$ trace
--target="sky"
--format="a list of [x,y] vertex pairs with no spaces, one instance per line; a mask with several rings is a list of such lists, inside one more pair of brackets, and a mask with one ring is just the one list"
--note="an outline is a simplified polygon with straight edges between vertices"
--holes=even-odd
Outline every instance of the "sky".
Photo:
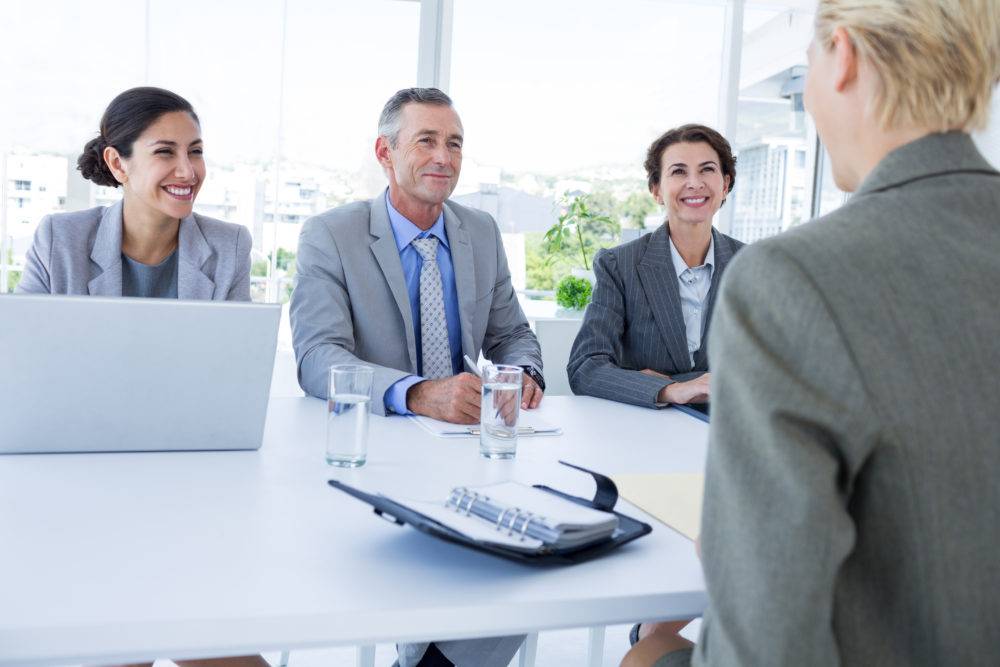
[[[0,105],[0,145],[74,154],[97,132],[100,115],[113,96],[128,87],[147,84],[167,87],[190,99],[201,117],[207,157],[216,163],[263,162],[273,158],[280,136],[282,156],[298,162],[354,170],[371,161],[377,117],[386,99],[398,88],[415,85],[420,3],[397,0],[288,0],[282,96],[282,0],[39,0],[4,0],[0,28],[0,67],[5,104]],[[563,173],[601,165],[640,165],[647,144],[666,128],[685,122],[716,123],[724,12],[719,2],[671,2],[648,0],[455,0],[450,89],[466,130],[466,158],[513,172]],[[775,13],[756,9],[747,16],[750,24]]]

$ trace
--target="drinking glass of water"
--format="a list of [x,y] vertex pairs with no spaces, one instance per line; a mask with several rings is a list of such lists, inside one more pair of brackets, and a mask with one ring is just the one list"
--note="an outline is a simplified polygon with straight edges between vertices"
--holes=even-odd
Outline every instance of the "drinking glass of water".
[[523,369],[519,366],[501,365],[488,365],[483,369],[482,382],[480,441],[480,452],[484,457],[492,459],[509,459],[515,456],[517,442],[519,413],[521,398]]
[[326,435],[326,460],[328,464],[343,467],[360,467],[366,462],[369,415],[369,408],[373,378],[373,367],[362,365],[332,365],[329,370],[329,384]]

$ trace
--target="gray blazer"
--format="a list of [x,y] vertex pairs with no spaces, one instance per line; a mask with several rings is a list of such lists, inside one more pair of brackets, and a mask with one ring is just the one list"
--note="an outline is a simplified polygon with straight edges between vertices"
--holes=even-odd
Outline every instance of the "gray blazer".
[[[594,261],[596,281],[592,302],[587,308],[583,323],[571,350],[567,372],[573,392],[649,407],[657,407],[656,398],[660,389],[674,381],[682,381],[699,376],[708,370],[707,334],[720,279],[731,258],[744,244],[713,229],[715,262],[705,315],[702,320],[701,345],[691,364],[676,274],[671,256],[668,228],[665,223],[649,234],[614,248],[599,251]],[[667,380],[640,373],[647,368],[669,375],[673,379]]]
[[[82,211],[53,214],[42,219],[27,255],[24,273],[16,291],[22,293],[122,296],[122,201],[108,207],[98,207]],[[178,244],[178,299],[249,301],[251,237],[248,228],[193,214],[180,221]]]
[[[846,205],[820,220],[750,247],[735,260],[724,280],[711,336],[714,400],[702,527],[702,549],[710,603],[693,663],[708,665],[996,665],[1000,659],[1000,366],[1000,315],[996,292],[1000,281],[1000,175],[988,165],[965,133],[934,134],[895,150],[881,161]],[[664,664],[686,664],[683,651]]]
[[[297,283],[291,299],[290,316],[300,386],[310,395],[327,398],[329,365],[341,363],[365,363],[375,366],[371,410],[384,415],[384,393],[394,382],[417,372],[415,340],[409,297],[383,194],[372,200],[357,202],[333,209],[306,221],[301,232],[297,258]],[[540,349],[515,296],[498,226],[488,214],[448,201],[444,207],[444,219],[454,267],[461,323],[463,353],[476,360],[481,352],[493,362],[542,367]]]

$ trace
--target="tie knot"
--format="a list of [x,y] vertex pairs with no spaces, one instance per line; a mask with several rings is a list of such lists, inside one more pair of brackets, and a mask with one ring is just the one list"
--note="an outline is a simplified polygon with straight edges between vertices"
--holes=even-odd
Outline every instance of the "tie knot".
[[436,261],[436,253],[439,242],[437,238],[433,236],[422,238],[415,238],[411,243],[420,254],[424,261]]

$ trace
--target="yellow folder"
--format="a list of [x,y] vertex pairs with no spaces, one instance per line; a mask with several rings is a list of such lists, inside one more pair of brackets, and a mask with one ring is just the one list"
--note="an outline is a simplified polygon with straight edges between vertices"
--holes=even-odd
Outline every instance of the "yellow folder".
[[693,540],[697,538],[700,532],[704,479],[704,473],[665,473],[663,474],[622,474],[612,476],[621,497],[688,538]]

